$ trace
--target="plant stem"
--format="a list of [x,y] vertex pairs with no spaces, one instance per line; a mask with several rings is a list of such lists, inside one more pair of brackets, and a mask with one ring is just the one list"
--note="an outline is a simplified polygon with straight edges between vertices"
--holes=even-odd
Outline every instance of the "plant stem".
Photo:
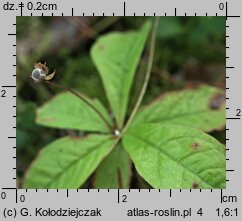
[[117,16],[113,16],[111,17],[105,17],[99,21],[91,27],[96,33],[99,33],[106,29],[110,26],[112,25],[120,19],[123,17]]
[[153,63],[154,54],[155,48],[155,41],[158,27],[159,23],[159,17],[155,17],[155,19],[152,31],[150,49],[148,61],[147,68],[143,85],[141,91],[134,108],[125,126],[122,131],[122,135],[124,134],[130,125],[136,114],[140,106],[143,99],[144,95],[146,91],[150,76]]
[[66,87],[62,85],[57,84],[49,81],[43,81],[46,83],[53,86],[67,91],[71,93],[80,99],[84,102],[95,111],[104,122],[110,130],[112,132],[113,132],[113,128],[112,126],[105,118],[95,106],[86,98],[82,94],[78,93],[73,90]]

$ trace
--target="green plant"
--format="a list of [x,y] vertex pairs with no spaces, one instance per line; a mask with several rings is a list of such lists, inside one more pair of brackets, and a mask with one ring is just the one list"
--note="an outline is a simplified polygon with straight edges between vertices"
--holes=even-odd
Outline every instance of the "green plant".
[[124,33],[111,33],[100,37],[91,49],[91,56],[100,74],[115,121],[105,107],[96,99],[92,100],[71,90],[60,94],[38,109],[37,116],[37,123],[49,127],[64,129],[72,129],[88,132],[87,136],[66,136],[51,143],[41,150],[37,158],[30,167],[25,177],[24,187],[29,188],[80,188],[95,170],[94,188],[129,188],[131,172],[131,161],[138,172],[153,188],[225,188],[226,179],[225,148],[221,143],[211,136],[205,133],[225,126],[225,96],[221,90],[213,87],[204,85],[197,88],[164,94],[149,105],[142,108],[139,108],[145,93],[151,71],[158,23],[156,19],[150,39],[150,50],[144,83],[136,104],[127,121],[127,109],[131,88],[136,70],[152,25],[147,21],[140,30]]

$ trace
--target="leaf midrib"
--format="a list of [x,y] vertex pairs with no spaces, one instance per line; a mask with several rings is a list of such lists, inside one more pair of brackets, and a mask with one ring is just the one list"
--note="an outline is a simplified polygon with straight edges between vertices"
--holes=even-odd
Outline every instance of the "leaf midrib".
[[78,158],[71,163],[64,169],[60,172],[56,174],[52,180],[46,184],[47,189],[49,185],[50,185],[57,179],[61,176],[62,176],[62,174],[68,170],[77,163],[79,163],[77,162],[81,159],[79,158],[83,158],[90,154],[99,147],[107,142],[110,141],[110,138],[106,139],[108,140],[105,140],[102,142],[94,145],[94,147],[88,151],[83,155],[82,156],[78,156]]
[[[120,103],[119,102],[120,107],[126,106],[124,107],[127,108],[127,102],[129,99],[130,98],[126,98],[127,101],[124,101],[125,96],[123,96],[124,90],[125,92],[124,87],[121,87],[121,88],[118,93],[118,95]],[[125,85],[126,80],[127,76],[127,74],[122,74],[120,75],[121,77],[121,83],[122,81],[121,85]],[[121,125],[118,126],[123,127],[123,124],[125,112],[124,114],[122,108],[120,108],[121,112],[122,113],[118,115],[121,116]],[[131,48],[130,46],[130,50],[137,50],[138,46],[134,48],[132,48],[132,45],[136,45],[133,43],[137,41],[132,39],[132,42],[130,42]],[[126,60],[129,60],[129,57],[127,56],[125,61],[123,62],[121,66],[123,70],[123,67],[125,67],[127,63]],[[131,83],[134,77],[135,69],[134,72],[132,76],[130,77],[132,78]],[[129,71],[130,73],[132,69],[130,67]],[[136,68],[137,70],[137,64],[135,64]],[[139,38],[140,36],[136,34]],[[129,90],[130,92],[130,88],[129,86]],[[139,40],[140,42],[140,37]]]

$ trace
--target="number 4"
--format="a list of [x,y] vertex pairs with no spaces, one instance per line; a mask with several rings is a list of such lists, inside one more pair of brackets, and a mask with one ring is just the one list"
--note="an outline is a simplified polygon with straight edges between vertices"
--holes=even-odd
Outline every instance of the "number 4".
[[197,212],[198,215],[202,216],[203,215],[202,208],[200,208]]

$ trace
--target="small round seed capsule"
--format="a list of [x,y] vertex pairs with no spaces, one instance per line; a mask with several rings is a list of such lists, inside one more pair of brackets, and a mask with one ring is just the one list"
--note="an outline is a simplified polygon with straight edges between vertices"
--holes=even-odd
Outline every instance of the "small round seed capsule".
[[40,82],[46,77],[46,73],[41,69],[39,68],[37,68],[32,71],[32,75],[31,76],[35,83],[39,83]]
[[54,72],[50,74],[48,74],[49,72],[49,70],[47,66],[46,67],[46,62],[43,64],[39,62],[34,65],[35,68],[32,72],[31,78],[33,79],[35,83],[38,83],[44,80],[47,81],[51,80],[55,75],[56,70],[54,70]]

